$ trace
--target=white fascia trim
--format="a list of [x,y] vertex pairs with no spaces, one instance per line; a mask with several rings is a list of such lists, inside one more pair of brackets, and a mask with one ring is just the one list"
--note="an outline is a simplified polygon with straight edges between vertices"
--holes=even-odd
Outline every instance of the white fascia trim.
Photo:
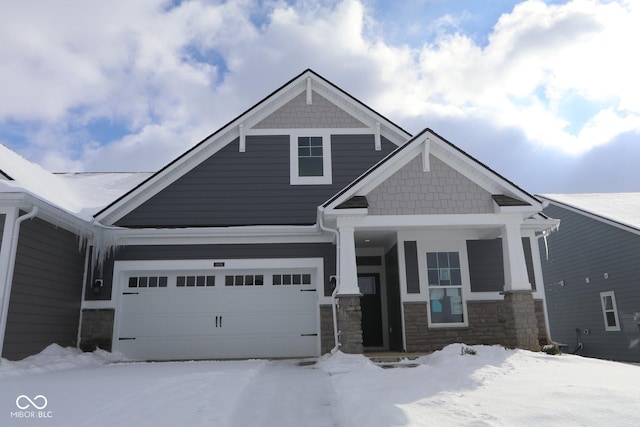
[[118,237],[118,243],[122,245],[154,245],[177,244],[240,244],[263,243],[318,243],[333,242],[333,236],[318,230],[317,226],[247,226],[249,227],[200,228],[152,229],[124,229],[114,230]]
[[313,131],[331,135],[362,135],[373,134],[372,130],[368,128],[267,128],[261,129],[255,129],[245,130],[245,135],[250,136],[255,136],[290,135],[302,132],[303,133]]
[[[640,229],[635,228],[609,219],[573,206],[550,199],[543,196],[538,196],[542,199],[547,201],[551,204],[557,205],[556,206],[567,210],[601,222],[635,234],[640,235]],[[559,222],[561,220],[555,220]]]
[[20,193],[4,193],[0,196],[0,200],[4,206],[8,206],[24,210],[29,210],[34,206],[38,206],[38,213],[36,217],[56,226],[64,229],[77,235],[87,236],[92,234],[92,228],[91,223],[75,215],[56,206],[50,204],[28,193],[18,192]]
[[561,221],[558,219],[536,219],[530,218],[524,220],[521,228],[524,232],[524,230],[528,230],[536,232],[543,232],[548,230],[552,230],[559,227]]
[[487,226],[501,226],[507,223],[518,222],[522,222],[522,219],[518,216],[502,214],[439,214],[435,215],[371,215],[364,217],[337,217],[338,227],[373,228],[392,228],[397,229],[423,227],[464,227]]

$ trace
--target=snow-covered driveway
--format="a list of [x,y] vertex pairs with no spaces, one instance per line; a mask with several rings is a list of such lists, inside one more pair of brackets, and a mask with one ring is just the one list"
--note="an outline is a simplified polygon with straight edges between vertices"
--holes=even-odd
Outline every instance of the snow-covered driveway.
[[381,369],[363,356],[338,353],[310,365],[293,360],[277,361],[258,360],[144,363],[118,362],[117,356],[104,352],[84,353],[52,346],[40,354],[18,362],[1,361],[0,370],[0,426],[89,426],[93,427],[136,426],[172,427],[225,426],[345,426],[528,426],[532,425],[595,426],[640,426],[640,366],[590,359],[569,355],[555,356],[519,350],[507,350],[498,346],[474,346],[477,355],[462,354],[459,343],[414,361],[416,367]]

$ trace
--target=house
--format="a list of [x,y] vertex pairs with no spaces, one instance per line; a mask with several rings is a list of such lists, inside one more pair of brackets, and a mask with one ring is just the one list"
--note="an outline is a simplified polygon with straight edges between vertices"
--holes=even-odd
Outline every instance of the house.
[[545,281],[550,331],[553,340],[567,345],[568,351],[588,356],[615,360],[640,362],[640,193],[607,193],[603,194],[555,194],[539,196],[550,203],[544,213],[561,220],[560,230],[547,237],[548,258],[542,246],[542,263]]
[[[2,277],[6,277],[3,315],[4,357],[17,358],[53,342],[73,342],[86,351],[98,347],[120,351],[130,358],[146,360],[316,356],[336,348],[356,354],[366,349],[431,352],[453,342],[480,343],[537,349],[540,337],[546,338],[543,284],[537,237],[558,223],[542,213],[543,203],[427,128],[415,137],[311,70],[306,70],[151,176],[98,208],[77,207],[28,192],[2,193]],[[33,285],[44,297],[36,303],[53,317],[64,311],[57,333],[44,317],[36,322],[13,314],[19,306],[35,304],[21,289]],[[19,261],[26,253],[43,269],[43,275],[26,277]],[[37,251],[25,235],[36,225],[51,234],[42,233]],[[54,297],[52,288],[60,289],[61,297]]]

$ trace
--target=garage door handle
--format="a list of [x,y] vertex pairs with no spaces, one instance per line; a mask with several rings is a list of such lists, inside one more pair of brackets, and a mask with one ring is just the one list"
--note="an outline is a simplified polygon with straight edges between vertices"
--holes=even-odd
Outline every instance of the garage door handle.
[[315,289],[300,289],[301,292],[314,292],[317,290]]
[[318,336],[318,334],[317,333],[314,333],[310,334],[301,334],[301,336]]
[[218,328],[219,316],[216,316],[216,321],[215,319],[216,323],[216,328]]
[[140,293],[138,292],[123,292],[123,295],[137,295]]
[[216,316],[216,328],[221,327],[222,327],[222,316]]
[[117,339],[122,340],[134,340],[137,338],[133,337],[120,337]]

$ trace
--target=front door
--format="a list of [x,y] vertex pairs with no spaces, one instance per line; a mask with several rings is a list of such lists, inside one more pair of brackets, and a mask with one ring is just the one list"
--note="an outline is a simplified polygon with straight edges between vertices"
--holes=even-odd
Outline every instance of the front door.
[[383,347],[382,318],[380,284],[380,274],[358,274],[358,281],[359,288],[362,295],[360,302],[361,306],[362,318],[363,347]]

